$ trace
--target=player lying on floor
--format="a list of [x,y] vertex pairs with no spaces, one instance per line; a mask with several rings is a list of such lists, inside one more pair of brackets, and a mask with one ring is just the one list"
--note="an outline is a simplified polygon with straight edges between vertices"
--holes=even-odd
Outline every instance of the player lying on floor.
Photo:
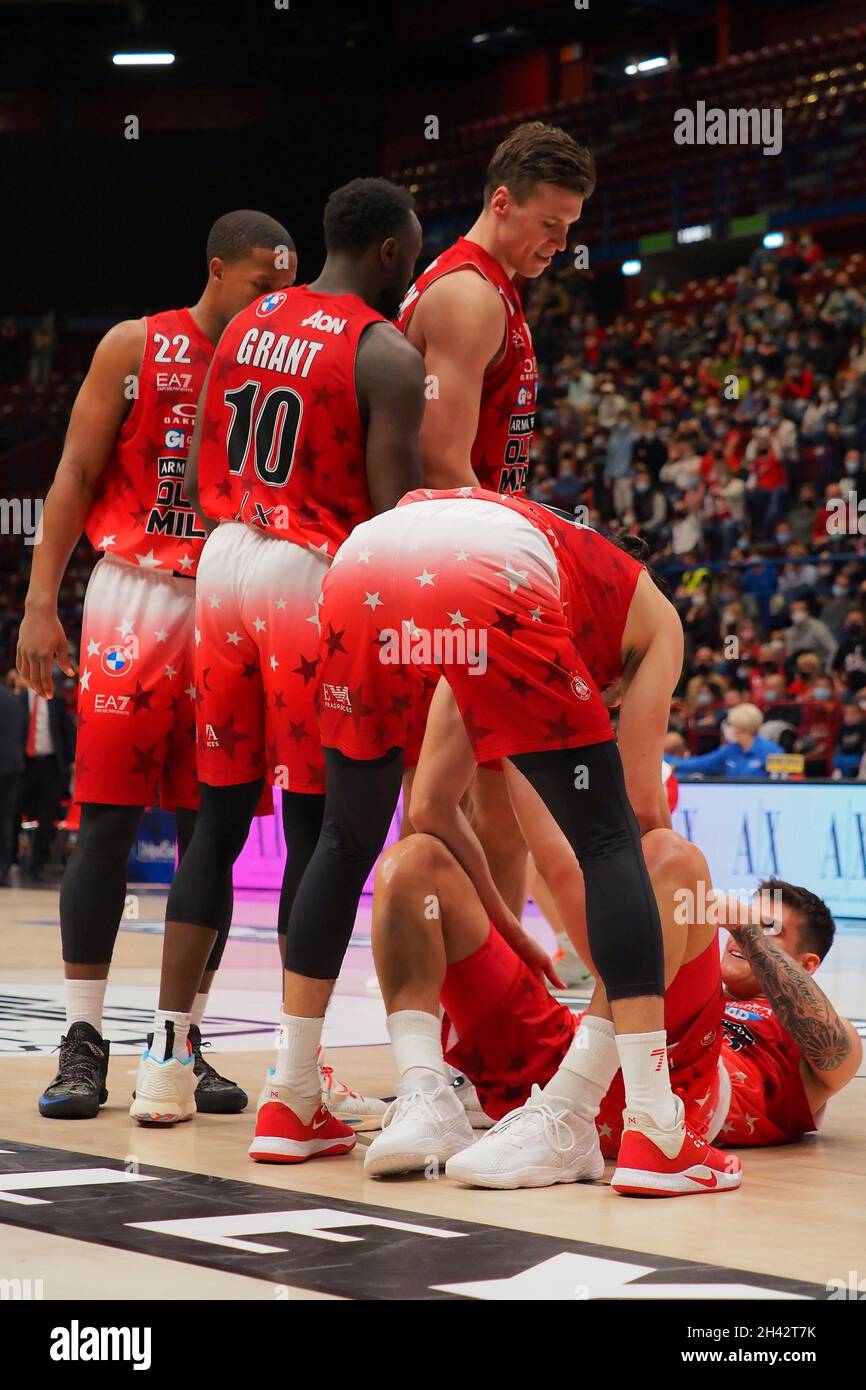
[[[401,1082],[397,1096],[365,1158],[371,1175],[422,1170],[438,1159],[457,1180],[488,1187],[540,1186],[603,1174],[603,1157],[615,1158],[622,1132],[624,1095],[613,1056],[608,1071],[580,1077],[566,1067],[575,1036],[592,1038],[607,1011],[603,987],[598,985],[588,1012],[578,1018],[549,994],[535,959],[522,960],[491,924],[467,876],[440,839],[418,833],[385,851],[377,870],[372,940]],[[761,919],[738,902],[727,903],[704,925],[689,919],[682,905],[707,899],[710,875],[702,852],[671,830],[653,830],[642,841],[663,927],[667,985],[665,1012],[672,1086],[686,1105],[687,1124],[726,1147],[789,1142],[820,1126],[826,1103],[858,1070],[863,1048],[853,1026],[838,1015],[812,976],[832,943],[834,924],[824,902],[805,890],[772,879],[762,886]],[[559,905],[581,956],[589,960],[579,867],[548,813],[511,787],[518,818]],[[498,1123],[476,1143],[458,1095],[447,1083],[446,1061],[462,1070],[476,1088],[486,1113]],[[718,1177],[700,1172],[653,1177],[659,1195],[683,1190],[684,1183],[717,1191]],[[594,1119],[599,1140],[593,1163],[576,1140],[580,1119]],[[718,916],[727,912],[730,936],[721,962],[717,944]]]

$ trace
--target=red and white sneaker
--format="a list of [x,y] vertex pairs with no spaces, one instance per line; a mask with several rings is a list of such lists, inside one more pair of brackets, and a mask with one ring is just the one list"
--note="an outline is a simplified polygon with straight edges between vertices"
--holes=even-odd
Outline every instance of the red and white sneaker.
[[287,1103],[290,1093],[269,1079],[259,1098],[255,1136],[248,1151],[250,1158],[259,1162],[284,1163],[299,1163],[318,1156],[335,1156],[349,1153],[356,1144],[355,1131],[335,1117],[322,1103],[307,1124],[303,1122]]
[[730,1191],[740,1187],[743,1167],[736,1156],[713,1148],[682,1121],[683,1111],[681,1101],[678,1106],[681,1123],[672,1130],[658,1129],[649,1115],[625,1111],[623,1134],[611,1187],[621,1195],[644,1196],[671,1196]]

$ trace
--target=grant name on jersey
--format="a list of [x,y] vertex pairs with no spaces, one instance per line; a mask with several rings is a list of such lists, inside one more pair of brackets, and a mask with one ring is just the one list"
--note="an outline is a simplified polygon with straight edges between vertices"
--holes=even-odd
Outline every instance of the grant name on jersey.
[[252,327],[245,333],[237,349],[236,360],[241,365],[251,365],[257,368],[306,378],[317,355],[325,347],[324,343],[295,338],[285,334],[276,335],[272,332]]

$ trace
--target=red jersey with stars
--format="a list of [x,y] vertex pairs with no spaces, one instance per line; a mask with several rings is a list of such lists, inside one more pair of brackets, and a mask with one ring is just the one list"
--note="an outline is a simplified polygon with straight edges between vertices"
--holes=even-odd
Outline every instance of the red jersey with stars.
[[[426,269],[407,293],[397,319],[398,326],[405,334],[421,296],[429,286],[447,274],[468,269],[478,273],[496,289],[502,300],[505,316],[505,336],[502,354],[485,372],[482,388],[477,432],[471,451],[471,464],[482,488],[521,497],[525,491],[534,423],[537,385],[537,366],[530,333],[514,283],[497,260],[478,244],[460,236],[455,244],[437,257]],[[467,332],[467,324],[455,324],[455,332]]]
[[203,510],[209,517],[245,522],[332,557],[356,525],[372,516],[365,466],[365,430],[355,393],[355,362],[362,335],[372,325],[387,322],[357,296],[320,294],[302,286],[266,295],[234,318],[220,341],[205,398],[199,458],[199,491]]
[[85,523],[85,532],[96,549],[116,555],[139,568],[194,576],[206,534],[183,491],[185,465],[195,421],[196,407],[214,347],[185,308],[164,311],[145,319],[146,339],[133,406],[118,435],[112,457],[102,474]]
[[727,1000],[724,1008],[722,1059],[731,1081],[731,1100],[726,1119],[716,1140],[720,1144],[733,1147],[777,1144],[795,1141],[819,1127],[807,1099],[800,1072],[800,1049],[783,1026],[765,997],[749,1000]]

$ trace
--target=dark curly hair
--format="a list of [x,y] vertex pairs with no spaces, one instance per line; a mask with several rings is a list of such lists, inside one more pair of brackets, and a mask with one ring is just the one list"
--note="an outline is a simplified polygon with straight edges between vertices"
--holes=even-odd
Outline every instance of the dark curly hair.
[[822,899],[804,887],[791,884],[778,878],[773,877],[760,881],[759,892],[779,892],[783,904],[800,915],[799,942],[801,950],[813,951],[823,961],[833,942],[835,934],[835,922],[829,909]]
[[329,253],[338,252],[361,253],[373,244],[381,242],[400,231],[414,212],[414,200],[408,190],[383,178],[356,178],[331,193],[324,210],[324,233],[326,249]]

